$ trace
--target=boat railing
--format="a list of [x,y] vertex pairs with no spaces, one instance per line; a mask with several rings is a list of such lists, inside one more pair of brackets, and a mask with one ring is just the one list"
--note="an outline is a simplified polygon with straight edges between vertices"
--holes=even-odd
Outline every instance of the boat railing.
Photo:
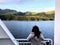
[[[27,39],[15,39],[18,41],[19,45],[31,45],[31,42],[28,42]],[[42,41],[41,40],[41,45],[53,45],[52,39],[47,38],[45,39]]]

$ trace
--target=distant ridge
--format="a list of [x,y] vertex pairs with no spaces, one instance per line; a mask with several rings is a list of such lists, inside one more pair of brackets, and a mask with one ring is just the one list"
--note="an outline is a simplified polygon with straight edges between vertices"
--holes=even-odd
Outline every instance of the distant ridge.
[[[0,9],[0,18],[3,20],[54,20],[55,12],[55,10],[53,10],[45,12],[29,12],[31,11],[23,12],[19,12],[15,10],[7,9],[2,10],[4,9]],[[33,16],[33,17],[32,18],[32,16]]]

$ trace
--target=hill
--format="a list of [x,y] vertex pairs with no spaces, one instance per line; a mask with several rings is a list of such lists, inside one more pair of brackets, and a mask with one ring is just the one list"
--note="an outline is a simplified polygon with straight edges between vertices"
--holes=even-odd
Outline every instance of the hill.
[[3,9],[5,10],[0,9],[0,18],[3,20],[54,20],[55,12],[55,10],[53,10],[45,12],[28,12],[30,11],[24,12],[19,12],[15,10],[7,9]]

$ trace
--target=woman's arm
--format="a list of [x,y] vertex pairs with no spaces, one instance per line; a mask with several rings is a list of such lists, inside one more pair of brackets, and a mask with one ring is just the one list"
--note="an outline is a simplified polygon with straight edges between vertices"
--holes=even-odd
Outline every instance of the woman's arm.
[[40,36],[40,37],[43,41],[44,39],[44,37],[42,33]]
[[29,41],[34,37],[34,33],[32,31],[32,34],[31,32],[27,38],[28,42]]

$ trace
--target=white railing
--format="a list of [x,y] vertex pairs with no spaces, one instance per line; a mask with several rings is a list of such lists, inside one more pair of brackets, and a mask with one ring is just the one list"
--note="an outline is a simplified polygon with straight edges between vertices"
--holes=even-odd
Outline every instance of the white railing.
[[[15,39],[18,41],[19,45],[31,45],[31,42],[28,42],[27,39]],[[48,39],[44,39],[44,42],[43,40],[41,44],[44,45],[53,45],[52,42],[53,44],[52,40],[47,38]]]

